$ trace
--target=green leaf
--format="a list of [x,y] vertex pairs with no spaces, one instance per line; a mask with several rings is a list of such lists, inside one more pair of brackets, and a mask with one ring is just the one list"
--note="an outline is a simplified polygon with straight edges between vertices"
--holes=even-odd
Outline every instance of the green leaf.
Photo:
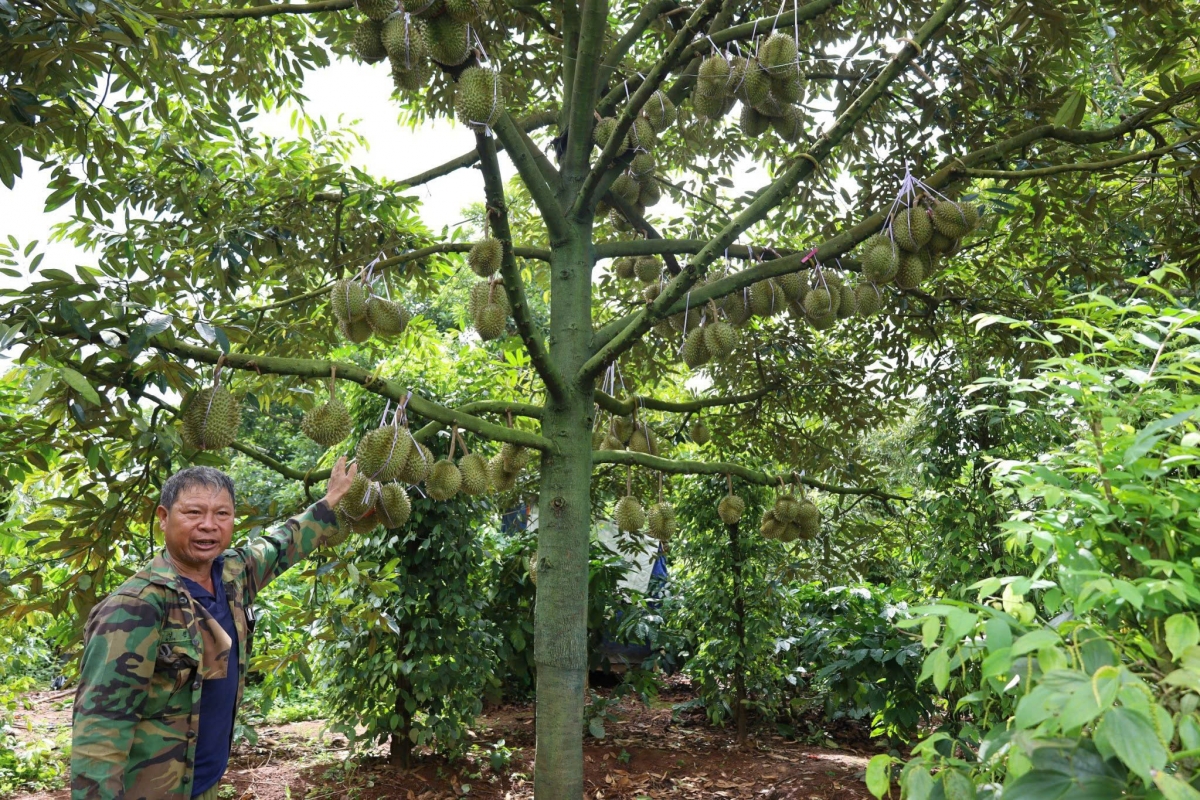
[[890,793],[891,779],[890,770],[894,759],[886,753],[880,753],[872,757],[868,763],[865,776],[865,782],[868,789],[876,798],[882,798]]
[[1154,774],[1154,783],[1161,792],[1166,800],[1200,800],[1200,792],[1176,776],[1161,771]]
[[1068,792],[1072,789],[1074,782],[1071,777],[1060,773],[1043,770],[1031,770],[1006,787],[1003,794],[1004,800],[1059,800],[1066,797]]
[[80,335],[84,340],[91,341],[91,334],[90,330],[79,313],[70,302],[64,299],[59,299],[57,306],[60,314],[76,333]]
[[1073,128],[1078,128],[1082,121],[1087,105],[1087,97],[1077,90],[1073,89],[1067,93],[1066,98],[1053,119],[1051,124]]
[[1166,643],[1173,657],[1178,660],[1184,651],[1189,647],[1200,644],[1200,629],[1193,615],[1180,613],[1169,617],[1165,623]]
[[1011,654],[1014,658],[1044,647],[1057,645],[1062,641],[1055,631],[1043,628],[1031,632],[1019,637],[1012,646]]
[[31,389],[30,394],[28,399],[31,404],[35,404],[41,401],[45,394],[52,384],[54,379],[55,373],[52,371],[44,371],[38,378]]
[[1168,754],[1160,742],[1152,724],[1148,718],[1139,712],[1122,706],[1113,709],[1104,715],[1097,729],[1097,736],[1103,736],[1117,757],[1132,771],[1148,783],[1152,780],[1152,771],[1162,769],[1167,763]]
[[936,617],[931,616],[926,618],[922,624],[922,644],[924,648],[931,649],[936,646],[941,629],[941,625],[940,620]]
[[927,769],[919,765],[904,772],[901,782],[904,800],[928,800],[934,789],[934,781]]
[[96,406],[100,405],[100,397],[84,376],[78,372],[68,367],[63,367],[59,369],[59,373],[64,382],[73,389],[84,399]]
[[977,796],[974,785],[969,777],[961,771],[954,769],[947,769],[942,772],[943,789],[946,800],[974,800]]
[[602,739],[605,737],[606,733],[603,721],[600,717],[594,717],[589,720],[588,727],[589,733],[594,737],[598,739]]

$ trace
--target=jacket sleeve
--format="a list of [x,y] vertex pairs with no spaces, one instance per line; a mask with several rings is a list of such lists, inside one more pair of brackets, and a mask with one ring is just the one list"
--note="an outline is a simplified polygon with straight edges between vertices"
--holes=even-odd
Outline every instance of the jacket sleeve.
[[116,594],[103,601],[89,620],[73,711],[71,766],[71,800],[121,800],[124,796],[126,767],[153,674],[160,637],[160,609],[141,597]]
[[265,586],[296,563],[304,559],[337,529],[336,515],[322,499],[309,507],[300,515],[289,519],[279,527],[241,549],[249,579],[250,601]]

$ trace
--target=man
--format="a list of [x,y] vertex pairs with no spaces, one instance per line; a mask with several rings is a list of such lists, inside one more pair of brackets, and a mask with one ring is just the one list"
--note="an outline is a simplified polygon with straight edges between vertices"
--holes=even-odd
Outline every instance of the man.
[[264,537],[230,550],[235,514],[234,486],[228,475],[209,467],[191,467],[174,474],[164,485],[156,512],[166,550],[94,608],[87,621],[73,717],[72,800],[214,800],[229,759],[235,713],[242,695],[253,626],[252,602],[263,586],[302,559],[338,529],[333,509],[349,487],[358,469],[342,458],[334,465],[324,498]]

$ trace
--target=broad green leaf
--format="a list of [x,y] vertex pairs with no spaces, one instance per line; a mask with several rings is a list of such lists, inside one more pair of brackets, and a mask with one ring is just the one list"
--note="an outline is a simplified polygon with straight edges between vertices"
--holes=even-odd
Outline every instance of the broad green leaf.
[[894,759],[886,753],[880,753],[872,757],[868,763],[865,776],[865,782],[868,789],[876,798],[882,798],[890,793],[891,779],[891,765]]
[[905,771],[901,780],[902,789],[905,800],[928,800],[934,789],[934,781],[929,772],[925,767],[919,765]]
[[1181,613],[1168,617],[1164,624],[1166,643],[1173,657],[1178,660],[1187,648],[1195,645],[1200,644],[1200,629],[1193,615]]
[[1154,784],[1162,793],[1165,800],[1200,800],[1200,792],[1176,776],[1161,771],[1154,774]]
[[68,367],[60,367],[59,373],[64,382],[73,389],[84,399],[94,405],[99,406],[101,401],[99,395],[84,376],[78,372]]
[[1062,641],[1055,631],[1044,628],[1022,635],[1012,646],[1011,653],[1013,657],[1026,654],[1044,647],[1057,645]]
[[947,769],[942,772],[942,779],[943,789],[946,800],[975,800],[977,794],[973,783],[967,775],[956,769]]
[[1105,714],[1098,727],[1115,754],[1128,768],[1148,783],[1152,777],[1152,771],[1162,769],[1167,763],[1168,753],[1162,745],[1149,719],[1141,713],[1125,707],[1116,707]]
[[1065,800],[1074,783],[1070,777],[1060,773],[1041,770],[1031,770],[1018,778],[1012,783],[1005,787],[1003,796],[1005,800]]

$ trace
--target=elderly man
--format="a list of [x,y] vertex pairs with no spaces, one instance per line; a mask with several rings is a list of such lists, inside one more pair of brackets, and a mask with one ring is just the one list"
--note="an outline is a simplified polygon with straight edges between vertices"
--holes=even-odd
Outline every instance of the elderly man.
[[72,800],[214,800],[229,759],[235,714],[242,695],[253,627],[252,603],[263,586],[304,558],[337,529],[334,509],[358,470],[341,458],[333,468],[324,498],[264,537],[230,550],[235,514],[234,486],[228,475],[209,467],[190,467],[175,474],[164,484],[157,514],[166,549],[94,608],[87,622],[74,712],[71,766]]

